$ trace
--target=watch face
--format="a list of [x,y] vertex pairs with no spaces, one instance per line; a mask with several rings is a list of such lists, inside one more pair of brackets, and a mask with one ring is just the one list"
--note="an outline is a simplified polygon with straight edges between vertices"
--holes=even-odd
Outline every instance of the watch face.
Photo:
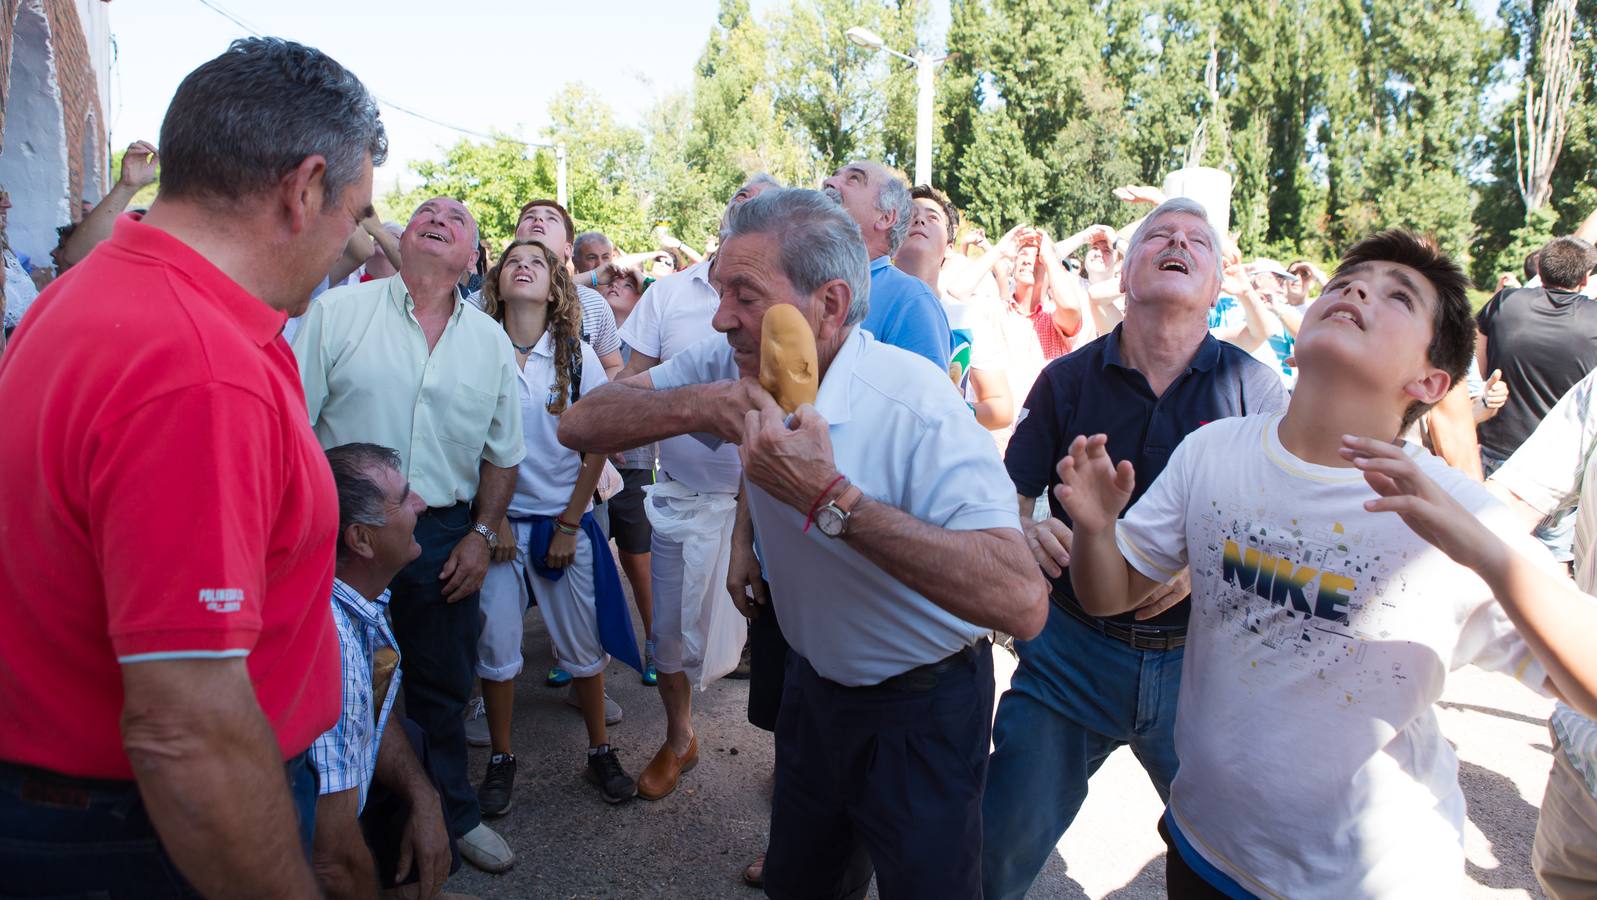
[[825,535],[829,537],[837,537],[842,534],[847,518],[835,506],[828,504],[817,511],[815,521],[817,528]]

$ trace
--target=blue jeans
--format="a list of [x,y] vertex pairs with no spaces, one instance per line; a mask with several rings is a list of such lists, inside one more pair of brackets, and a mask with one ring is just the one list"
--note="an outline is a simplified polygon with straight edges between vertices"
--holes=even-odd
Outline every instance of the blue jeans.
[[[0,897],[129,900],[199,897],[163,849],[134,782],[73,777],[30,767],[0,763]],[[309,863],[318,777],[303,753],[284,765],[299,824],[299,835]]]
[[1021,663],[999,705],[983,804],[983,896],[988,900],[1023,897],[1086,799],[1089,779],[1114,749],[1129,744],[1164,800],[1177,769],[1173,732],[1184,649],[1144,652],[1100,633],[1051,604],[1046,628],[1035,640],[1015,642]]
[[480,593],[474,593],[453,603],[445,602],[439,574],[456,546],[471,530],[472,520],[469,504],[461,503],[451,507],[430,509],[419,518],[414,534],[422,553],[399,573],[391,584],[390,616],[404,666],[402,687],[406,715],[424,730],[439,782],[449,834],[457,839],[474,829],[481,821],[477,796],[468,779],[464,714],[475,680],[476,648],[480,630]]

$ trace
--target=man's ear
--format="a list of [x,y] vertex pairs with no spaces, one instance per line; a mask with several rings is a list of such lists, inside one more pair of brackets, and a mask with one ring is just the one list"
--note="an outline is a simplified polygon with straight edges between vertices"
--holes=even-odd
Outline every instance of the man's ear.
[[291,235],[304,231],[310,221],[324,212],[323,205],[325,194],[323,189],[328,165],[322,155],[310,155],[280,179],[279,192],[282,206],[287,216]]
[[842,279],[835,279],[821,286],[812,297],[812,304],[818,315],[816,326],[817,339],[823,341],[832,339],[844,326],[852,300],[852,292],[847,282]]
[[1404,393],[1412,399],[1427,405],[1434,405],[1440,402],[1452,386],[1452,381],[1445,371],[1430,367],[1422,377],[1412,380],[1404,386]]
[[352,523],[344,529],[341,539],[352,554],[361,559],[369,560],[375,557],[375,549],[374,536],[370,527],[359,523]]

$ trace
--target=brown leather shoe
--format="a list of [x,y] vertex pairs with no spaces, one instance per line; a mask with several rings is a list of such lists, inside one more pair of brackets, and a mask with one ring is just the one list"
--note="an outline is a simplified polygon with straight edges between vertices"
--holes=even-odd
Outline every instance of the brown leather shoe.
[[694,768],[698,761],[697,739],[696,735],[691,739],[686,755],[679,757],[671,750],[669,741],[665,742],[639,777],[637,783],[637,796],[648,800],[658,800],[670,794],[676,789],[681,774]]

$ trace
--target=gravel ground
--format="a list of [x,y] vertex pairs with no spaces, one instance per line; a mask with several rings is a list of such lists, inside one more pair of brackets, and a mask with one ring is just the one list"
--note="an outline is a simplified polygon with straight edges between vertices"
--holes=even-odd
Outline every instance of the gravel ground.
[[[525,648],[529,666],[519,679],[513,732],[519,768],[514,804],[507,816],[491,821],[519,855],[514,869],[494,877],[465,866],[448,882],[448,890],[490,898],[752,898],[764,895],[741,884],[739,873],[765,846],[773,752],[771,736],[746,723],[747,681],[722,680],[694,698],[701,762],[665,800],[608,806],[582,778],[585,738],[579,714],[563,702],[566,691],[542,686],[551,655],[540,615],[529,614]],[[1444,731],[1459,749],[1461,778],[1469,803],[1467,897],[1540,897],[1528,861],[1537,812],[1551,758],[1546,722],[1551,703],[1502,676],[1466,669],[1455,674],[1440,711]],[[1154,791],[1129,751],[1113,754],[1096,776],[1084,809],[1047,864],[1029,896],[1040,898],[1163,898],[1163,846],[1153,828],[1161,809]],[[641,685],[632,670],[614,664],[607,673],[607,690],[624,707],[625,719],[610,730],[627,772],[636,777],[663,741],[664,714],[654,689]],[[1000,691],[1014,668],[1008,653],[997,651]],[[481,780],[487,751],[473,750],[472,781]]]

